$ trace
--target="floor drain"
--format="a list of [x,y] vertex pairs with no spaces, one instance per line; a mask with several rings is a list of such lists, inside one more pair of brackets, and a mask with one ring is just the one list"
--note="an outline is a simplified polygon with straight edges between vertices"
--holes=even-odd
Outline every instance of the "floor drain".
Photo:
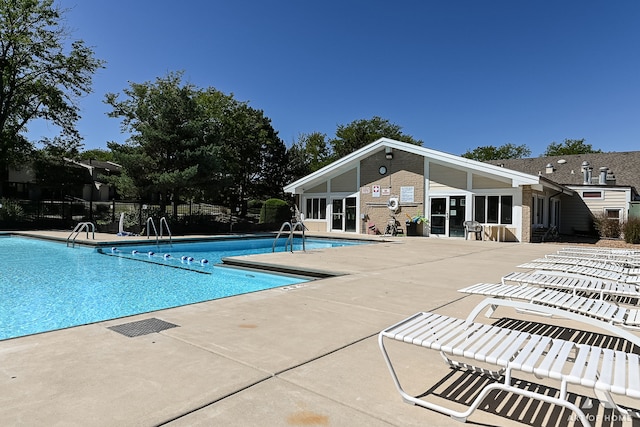
[[107,328],[110,329],[128,337],[135,337],[158,332],[180,326],[155,318],[151,318],[143,320],[109,327]]

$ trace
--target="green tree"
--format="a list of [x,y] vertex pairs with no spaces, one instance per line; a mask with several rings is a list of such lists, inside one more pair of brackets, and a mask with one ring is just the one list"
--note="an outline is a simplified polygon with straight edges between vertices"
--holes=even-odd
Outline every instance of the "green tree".
[[329,163],[331,159],[329,146],[328,146],[326,133],[314,132],[310,134],[300,134],[298,138],[287,151],[287,180],[290,182],[298,179],[323,167]]
[[181,197],[193,197],[209,175],[208,167],[215,162],[209,157],[217,151],[208,145],[208,123],[197,100],[198,91],[191,84],[182,84],[182,73],[170,73],[167,77],[140,84],[132,83],[124,92],[127,98],[121,102],[118,98],[119,94],[106,94],[106,102],[114,108],[108,116],[122,118],[122,128],[132,134],[126,146],[111,142],[107,145],[114,153],[115,160],[124,168],[121,177],[115,178],[117,187],[121,194],[127,194],[133,190],[135,194],[130,195],[139,197],[147,193],[157,194],[162,212],[170,202],[174,202],[174,216]]
[[281,194],[285,178],[284,168],[286,157],[286,148],[271,125],[271,120],[264,116],[263,111],[252,108],[247,103],[237,102],[223,120],[221,147],[225,173],[227,178],[224,193],[227,197],[228,203],[241,209],[240,214],[245,215],[247,211],[247,202],[250,197],[261,197]]
[[506,159],[517,159],[526,157],[531,155],[531,151],[525,144],[517,146],[508,142],[507,144],[497,147],[491,145],[478,147],[461,155],[462,157],[485,162],[493,160]]
[[83,95],[91,92],[92,76],[96,70],[103,67],[103,61],[95,59],[93,50],[86,46],[82,40],[71,40],[69,31],[61,25],[63,11],[53,5],[53,0],[0,0],[0,193],[2,189],[2,178],[8,166],[21,162],[33,149],[33,143],[26,139],[27,125],[34,120],[42,119],[60,128],[60,135],[52,140],[46,141],[49,146],[58,145],[64,150],[76,153],[81,144],[81,138],[75,126],[80,117],[78,101]]
[[403,134],[400,126],[390,123],[388,120],[375,116],[371,119],[367,120],[356,120],[347,125],[338,125],[336,133],[336,138],[330,141],[331,146],[333,151],[331,160],[336,160],[349,154],[371,143],[380,138],[384,137],[422,146],[423,142],[415,139],[411,136]]
[[91,150],[86,150],[79,153],[78,158],[80,160],[95,160],[107,162],[108,161],[113,161],[114,157],[113,156],[113,152],[109,150],[99,149],[89,149]]
[[601,153],[602,151],[598,149],[593,149],[592,144],[586,144],[584,138],[582,139],[566,139],[561,143],[552,142],[547,148],[543,155],[544,156],[557,156],[577,154],[596,153]]

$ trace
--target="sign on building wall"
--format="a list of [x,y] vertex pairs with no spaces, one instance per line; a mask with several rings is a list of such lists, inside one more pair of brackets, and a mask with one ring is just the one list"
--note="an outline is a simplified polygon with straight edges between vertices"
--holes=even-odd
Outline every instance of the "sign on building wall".
[[380,185],[373,185],[372,188],[372,197],[377,198],[379,198],[381,194],[381,189]]
[[403,186],[401,187],[400,188],[400,203],[413,203],[414,201],[414,187],[412,186]]
[[367,186],[363,186],[362,188],[361,186],[361,193],[364,194],[370,194],[371,192],[371,187]]

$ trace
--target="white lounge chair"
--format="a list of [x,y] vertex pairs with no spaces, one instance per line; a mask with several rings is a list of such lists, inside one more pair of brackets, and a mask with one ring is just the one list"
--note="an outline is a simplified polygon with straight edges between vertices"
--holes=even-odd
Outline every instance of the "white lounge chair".
[[596,253],[569,253],[565,251],[563,252],[559,251],[558,253],[545,255],[545,258],[559,259],[566,263],[578,261],[592,261],[612,264],[618,266],[632,268],[640,266],[640,257],[627,255]]
[[524,285],[534,285],[548,288],[561,289],[575,293],[577,292],[598,293],[602,299],[606,295],[625,297],[640,298],[640,286],[636,284],[626,283],[621,283],[573,273],[553,271],[538,270],[533,272],[513,272],[503,276],[502,283],[513,282]]
[[[523,300],[529,302],[532,306],[526,311],[546,316],[554,314],[566,317],[570,316],[563,311],[579,314],[583,317],[577,319],[587,323],[592,323],[586,318],[591,318],[630,329],[640,329],[640,309],[623,307],[604,300],[579,296],[574,294],[545,288],[503,284],[480,283],[460,290],[458,292],[512,300]],[[624,337],[640,347],[640,337],[633,335]],[[550,308],[562,310],[559,312],[555,310],[551,311]],[[486,315],[491,316],[493,310]],[[600,322],[595,326],[602,326]]]
[[637,250],[625,248],[596,247],[575,246],[577,247],[564,247],[558,251],[559,253],[563,252],[576,253],[582,254],[583,253],[589,254],[593,253],[598,254],[600,253],[604,254],[625,255],[640,256],[640,250]]
[[[590,426],[589,421],[583,411],[567,399],[568,385],[576,385],[592,388],[597,397],[606,407],[615,408],[622,414],[637,416],[637,412],[620,407],[615,402],[612,395],[620,395],[640,399],[640,360],[637,354],[622,352],[589,345],[581,344],[501,327],[473,322],[480,310],[485,309],[482,303],[464,320],[428,312],[420,312],[380,332],[378,340],[380,348],[397,390],[405,401],[443,413],[463,422],[473,413],[492,390],[501,390],[563,407],[574,412],[583,425]],[[457,411],[411,395],[403,389],[384,344],[385,338],[415,345],[440,352],[449,365],[495,376],[503,375],[503,381],[491,383],[483,388],[466,411]],[[515,387],[511,384],[512,376],[520,372],[558,381],[560,393],[557,397]],[[497,368],[498,372],[477,367],[478,362]],[[466,361],[453,360],[463,357]]]
[[565,263],[547,258],[536,259],[536,260],[518,265],[519,268],[558,271],[579,274],[624,283],[640,283],[640,269],[636,268],[631,269],[600,262],[584,262]]

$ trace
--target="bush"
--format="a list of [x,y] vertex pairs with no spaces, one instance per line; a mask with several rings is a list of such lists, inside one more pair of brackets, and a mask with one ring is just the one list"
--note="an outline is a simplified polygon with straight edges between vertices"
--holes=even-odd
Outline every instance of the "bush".
[[594,216],[594,225],[598,233],[601,238],[621,238],[622,229],[621,225],[618,219],[612,219],[607,217],[603,214],[599,214]]
[[631,218],[624,224],[623,229],[624,235],[624,239],[626,243],[635,244],[640,244],[640,219],[636,218]]
[[24,210],[21,205],[17,202],[13,200],[2,198],[0,201],[0,220],[11,221],[15,221],[24,219],[25,214]]
[[260,213],[260,223],[277,224],[282,223],[286,221],[290,221],[292,216],[291,209],[286,201],[274,198],[266,200],[262,206]]

